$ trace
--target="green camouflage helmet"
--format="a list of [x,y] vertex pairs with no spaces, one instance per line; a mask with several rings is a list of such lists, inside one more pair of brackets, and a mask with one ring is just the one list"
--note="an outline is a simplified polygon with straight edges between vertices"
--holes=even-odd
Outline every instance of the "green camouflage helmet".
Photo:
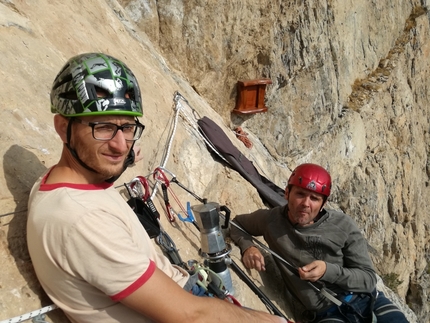
[[122,62],[108,55],[97,53],[87,53],[71,57],[55,78],[51,91],[51,112],[60,114],[67,117],[99,115],[125,115],[139,117],[143,116],[141,97],[139,86],[136,78],[130,69]]

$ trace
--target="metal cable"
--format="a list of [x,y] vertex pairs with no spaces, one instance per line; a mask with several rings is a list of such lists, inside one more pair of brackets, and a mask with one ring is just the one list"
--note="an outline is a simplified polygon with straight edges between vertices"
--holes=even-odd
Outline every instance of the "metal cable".
[[17,323],[28,320],[32,318],[35,318],[49,312],[58,308],[58,306],[54,304],[50,305],[34,311],[6,320],[0,321],[0,323]]

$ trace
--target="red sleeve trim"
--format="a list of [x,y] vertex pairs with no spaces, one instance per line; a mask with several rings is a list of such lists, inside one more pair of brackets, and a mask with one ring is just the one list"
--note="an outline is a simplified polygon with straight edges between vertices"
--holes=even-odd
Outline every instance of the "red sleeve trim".
[[155,271],[156,267],[155,263],[151,260],[149,265],[147,269],[138,279],[125,289],[122,291],[114,295],[110,296],[110,298],[114,301],[119,301],[130,295],[143,285],[145,282],[149,280],[149,279]]

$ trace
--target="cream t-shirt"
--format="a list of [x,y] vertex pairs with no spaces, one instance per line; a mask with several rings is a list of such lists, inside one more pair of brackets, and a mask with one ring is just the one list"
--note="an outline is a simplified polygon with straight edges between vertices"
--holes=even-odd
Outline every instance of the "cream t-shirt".
[[166,257],[155,250],[154,245],[134,213],[120,194],[111,184],[105,183],[97,185],[79,185],[66,183],[56,184],[45,184],[46,174],[34,186],[30,195],[27,229],[27,239],[30,255],[38,278],[45,291],[55,304],[59,306],[73,322],[150,322],[144,316],[122,305],[119,301],[128,296],[143,285],[151,278],[156,266],[183,287],[188,279],[188,274],[180,268],[172,265]]

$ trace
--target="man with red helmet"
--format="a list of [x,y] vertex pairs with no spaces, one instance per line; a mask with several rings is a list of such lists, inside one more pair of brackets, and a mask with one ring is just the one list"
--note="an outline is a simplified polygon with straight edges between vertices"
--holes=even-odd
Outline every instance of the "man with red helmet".
[[[377,278],[367,250],[367,243],[353,219],[341,212],[323,208],[330,194],[332,184],[330,175],[322,166],[307,163],[300,165],[292,172],[285,190],[285,197],[288,202],[286,206],[258,210],[250,214],[237,215],[233,221],[240,227],[231,226],[231,237],[240,248],[242,253],[242,261],[247,268],[253,268],[259,271],[265,270],[265,260],[259,249],[254,245],[252,236],[263,236],[272,251],[284,259],[284,263],[274,257],[288,291],[292,298],[292,305],[295,318],[305,322],[371,322],[374,317],[379,322],[408,322],[402,312],[380,292],[375,289]],[[336,306],[331,299],[318,292],[311,283],[318,281],[325,284],[327,288],[336,293],[342,305]],[[291,263],[290,269],[285,263]]]

